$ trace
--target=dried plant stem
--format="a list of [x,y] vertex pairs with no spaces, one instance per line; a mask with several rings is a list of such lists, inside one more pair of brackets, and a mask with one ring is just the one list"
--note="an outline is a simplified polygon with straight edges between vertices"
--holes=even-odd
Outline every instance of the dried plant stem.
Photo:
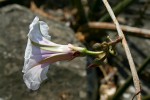
[[[139,78],[136,70],[135,65],[133,61],[133,59],[130,52],[127,42],[123,33],[117,20],[114,14],[112,9],[107,1],[108,0],[103,0],[103,2],[107,9],[112,19],[116,26],[118,33],[119,36],[122,37],[122,44],[125,50],[127,57],[130,67],[133,78],[134,85],[136,90],[136,94],[137,93],[140,91],[141,91]],[[137,100],[141,100],[141,94],[140,92],[137,96]]]
[[[127,32],[128,35],[130,35],[146,38],[150,38],[150,30],[146,29],[138,28],[129,26],[121,25],[120,26],[122,30],[122,31]],[[103,29],[112,30],[116,30],[116,28],[115,24],[106,22],[89,22],[88,24],[89,28]]]

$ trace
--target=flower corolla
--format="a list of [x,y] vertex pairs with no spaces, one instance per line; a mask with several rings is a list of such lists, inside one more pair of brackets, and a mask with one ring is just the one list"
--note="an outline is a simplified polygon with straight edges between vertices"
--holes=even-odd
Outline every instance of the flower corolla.
[[29,89],[33,90],[37,90],[42,82],[47,78],[46,74],[47,74],[49,68],[49,64],[53,63],[57,61],[67,60],[71,60],[77,56],[76,54],[75,56],[76,51],[73,49],[72,48],[73,45],[69,44],[67,45],[63,45],[57,44],[51,41],[51,36],[48,35],[48,31],[49,29],[48,25],[44,22],[43,21],[39,21],[39,19],[40,18],[36,17],[35,18],[29,27],[30,30],[28,34],[28,40],[25,52],[24,60],[24,64],[22,72],[24,73],[23,78],[26,85]]

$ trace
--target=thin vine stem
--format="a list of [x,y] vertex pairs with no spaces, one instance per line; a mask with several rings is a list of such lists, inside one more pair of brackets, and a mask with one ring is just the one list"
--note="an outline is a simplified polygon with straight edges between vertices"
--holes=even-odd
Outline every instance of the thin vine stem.
[[[122,44],[124,48],[125,52],[127,56],[127,57],[130,67],[133,78],[134,85],[136,90],[136,94],[137,93],[140,91],[141,91],[140,83],[139,79],[135,66],[131,53],[129,48],[125,37],[117,20],[112,9],[107,0],[103,0],[103,2],[107,9],[113,21],[116,26],[117,31],[119,36],[122,37]],[[140,92],[137,96],[137,100],[141,100],[141,94]]]

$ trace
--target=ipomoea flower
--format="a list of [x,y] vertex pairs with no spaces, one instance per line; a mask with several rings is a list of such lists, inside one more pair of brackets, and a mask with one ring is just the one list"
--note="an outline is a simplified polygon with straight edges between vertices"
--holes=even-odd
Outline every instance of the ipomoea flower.
[[35,17],[35,18],[31,24],[30,25],[30,30],[28,34],[28,41],[27,46],[25,51],[25,55],[24,60],[25,58],[24,65],[22,72],[24,73],[23,78],[25,83],[29,89],[36,90],[38,89],[42,81],[43,81],[48,78],[47,77],[46,75],[47,73],[49,68],[49,64],[53,63],[57,61],[67,60],[71,60],[77,56],[76,53],[77,52],[73,49],[71,48],[74,47],[70,44],[66,45],[62,45],[54,43],[51,40],[50,42],[51,36],[48,35],[48,31],[49,27],[48,26],[45,22],[41,21],[40,22],[38,17]]

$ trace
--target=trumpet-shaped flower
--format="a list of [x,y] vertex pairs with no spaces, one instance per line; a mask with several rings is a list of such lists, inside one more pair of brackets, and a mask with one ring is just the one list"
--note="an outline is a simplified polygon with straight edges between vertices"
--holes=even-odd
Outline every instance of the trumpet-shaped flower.
[[42,81],[43,81],[48,78],[47,77],[46,75],[47,73],[49,68],[49,64],[53,63],[57,61],[67,60],[71,60],[77,56],[79,55],[75,55],[76,51],[73,49],[71,44],[66,45],[62,45],[54,43],[50,40],[51,38],[52,37],[48,35],[48,31],[49,27],[48,26],[45,22],[41,21],[40,22],[38,17],[35,17],[35,18],[31,24],[30,25],[30,30],[28,34],[28,39],[27,46],[25,51],[25,55],[24,60],[25,58],[24,65],[22,72],[24,73],[23,78],[25,83],[29,89],[36,90],[38,89]]

